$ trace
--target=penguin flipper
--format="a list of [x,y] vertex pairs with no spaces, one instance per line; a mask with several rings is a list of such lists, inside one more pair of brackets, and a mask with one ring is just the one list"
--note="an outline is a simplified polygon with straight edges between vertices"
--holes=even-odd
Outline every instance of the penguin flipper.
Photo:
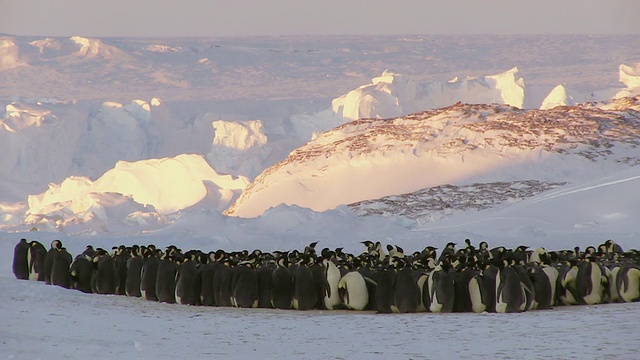
[[331,288],[329,283],[328,282],[328,273],[329,269],[328,266],[325,266],[323,280],[322,287],[323,285],[325,295],[327,298],[331,298]]
[[377,282],[370,278],[365,276],[363,276],[363,277],[365,281],[366,282],[372,285],[377,286]]

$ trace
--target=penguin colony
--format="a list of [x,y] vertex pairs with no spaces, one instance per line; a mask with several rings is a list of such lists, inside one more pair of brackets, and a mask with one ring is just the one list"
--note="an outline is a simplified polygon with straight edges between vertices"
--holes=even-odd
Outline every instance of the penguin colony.
[[153,246],[114,247],[111,252],[89,245],[84,252],[72,258],[59,240],[54,240],[48,252],[40,242],[21,239],[14,249],[13,270],[16,278],[39,281],[88,293],[124,295],[154,301],[192,305],[309,310],[314,309],[336,309],[371,310],[380,313],[447,312],[488,312],[509,313],[577,304],[590,305],[611,302],[640,302],[640,250],[624,251],[610,239],[597,247],[549,252],[542,248],[530,250],[524,245],[511,250],[504,247],[489,248],[485,241],[475,248],[467,238],[463,248],[456,249],[456,243],[448,243],[437,257],[437,249],[429,246],[408,256],[399,246],[386,245],[386,253],[379,242],[364,241],[365,250],[359,255],[345,253],[339,248],[332,250],[325,248],[317,255],[314,242],[302,250],[265,252],[253,251],[228,252],[221,250],[207,253],[197,250],[183,252],[175,246],[169,246],[163,251]]

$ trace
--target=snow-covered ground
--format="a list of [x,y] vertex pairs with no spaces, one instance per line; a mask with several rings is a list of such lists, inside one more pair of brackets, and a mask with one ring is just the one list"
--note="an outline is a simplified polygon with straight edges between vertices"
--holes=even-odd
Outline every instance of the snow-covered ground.
[[221,358],[306,359],[432,359],[447,358],[470,359],[496,358],[559,359],[636,359],[637,353],[639,305],[633,304],[564,307],[553,310],[528,312],[520,314],[396,314],[386,315],[341,311],[311,311],[307,312],[261,309],[238,309],[184,306],[158,303],[120,296],[106,296],[87,294],[33,282],[19,281],[2,276],[0,280],[0,309],[3,321],[0,330],[0,356],[5,359],[60,359],[64,358],[123,359]]
[[[639,332],[637,303],[571,307],[507,315],[449,314],[378,315],[352,312],[245,310],[166,305],[123,297],[90,295],[13,278],[10,265],[14,246],[21,237],[48,243],[59,238],[74,256],[88,244],[109,249],[114,245],[152,244],[202,250],[300,249],[317,240],[320,247],[344,247],[346,252],[361,252],[363,239],[399,245],[409,251],[470,239],[475,243],[485,240],[492,246],[543,246],[550,250],[596,245],[612,238],[624,248],[640,248],[640,172],[637,143],[638,98],[576,108],[553,107],[639,94],[640,36],[466,36],[111,39],[20,37],[1,35],[0,46],[0,154],[0,357],[13,359],[92,358],[259,357],[268,358],[601,358],[634,359]],[[341,131],[361,132],[376,120],[343,125],[360,117],[385,118],[453,105],[458,101],[500,104],[473,107],[453,106],[427,133],[432,139],[382,141],[340,143],[355,153],[364,145],[373,147],[370,157],[329,156],[332,147],[315,163],[300,156],[317,144],[325,146]],[[272,173],[268,186],[289,184],[268,197],[267,206],[247,210],[253,219],[222,214],[254,180],[270,179],[262,171],[290,156],[306,179],[291,172]],[[504,103],[523,109],[551,108],[529,118]],[[507,128],[488,114],[501,111],[511,114]],[[430,155],[418,174],[407,159]],[[397,120],[396,130],[415,129],[410,120]],[[537,146],[566,149],[562,156],[538,150]],[[562,124],[563,135],[539,124]],[[365,201],[371,212],[357,210],[354,201]],[[500,164],[500,171],[483,169],[484,163]],[[490,145],[492,135],[511,144]],[[424,198],[427,205],[406,209]]]

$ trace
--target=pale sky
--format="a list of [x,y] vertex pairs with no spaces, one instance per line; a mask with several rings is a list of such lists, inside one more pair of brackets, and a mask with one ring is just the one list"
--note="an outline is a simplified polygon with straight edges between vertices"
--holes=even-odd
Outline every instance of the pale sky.
[[156,36],[166,37],[183,36],[301,35],[458,34],[640,34],[640,0],[0,0],[0,33],[15,35],[75,36],[131,36],[135,37]]

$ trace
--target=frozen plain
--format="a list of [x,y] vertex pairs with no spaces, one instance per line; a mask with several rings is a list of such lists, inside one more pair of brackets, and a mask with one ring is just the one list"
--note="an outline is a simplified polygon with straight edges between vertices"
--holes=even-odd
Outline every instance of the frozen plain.
[[[555,249],[596,244],[612,237],[625,248],[640,248],[640,230],[634,220],[639,215],[638,205],[626,203],[615,212],[584,211],[565,221],[571,202],[537,202],[524,202],[515,208],[467,214],[417,227],[401,219],[358,218],[343,208],[320,214],[297,208],[278,208],[254,220],[228,219],[215,212],[188,210],[165,229],[123,234],[76,235],[59,233],[1,233],[0,289],[1,358],[137,358],[146,359],[232,356],[242,358],[257,354],[264,358],[444,358],[599,358],[635,359],[640,332],[638,304],[614,304],[585,307],[559,307],[553,310],[507,315],[446,314],[380,315],[350,312],[293,312],[186,307],[153,303],[122,297],[91,295],[13,279],[10,270],[12,247],[22,235],[46,244],[59,237],[74,255],[87,244],[101,246],[155,243],[160,246],[178,243],[185,249],[299,248],[316,239],[328,247],[345,246],[347,251],[361,251],[358,242],[369,238],[414,249],[430,244],[441,247],[449,240],[460,241],[468,236],[475,242],[486,240],[493,245],[517,246],[523,243]],[[423,37],[402,38],[270,39],[162,40],[162,44],[174,49],[196,48],[190,56],[184,51],[168,52],[171,61],[151,57],[150,65],[121,68],[113,64],[98,71],[103,85],[59,86],[73,83],[74,72],[97,72],[95,63],[70,61],[53,64],[59,72],[46,78],[57,86],[44,86],[37,69],[27,67],[3,74],[2,98],[8,103],[12,97],[76,99],[87,101],[121,101],[158,96],[186,113],[217,112],[219,117],[244,120],[260,117],[266,123],[302,113],[311,113],[328,107],[330,99],[364,83],[387,68],[428,80],[447,80],[455,76],[494,74],[518,65],[531,93],[527,104],[534,108],[555,85],[562,82],[582,94],[603,91],[612,95],[619,87],[617,65],[640,61],[638,37]],[[576,185],[597,200],[637,195],[637,168],[619,176],[619,186]],[[199,53],[214,43],[233,49],[219,56],[216,64],[207,63]],[[119,39],[110,41],[126,48],[149,48],[160,41]],[[535,219],[535,212],[556,221],[547,227]],[[594,174],[595,180],[607,185],[606,174]],[[206,68],[192,71],[194,61]],[[133,77],[132,86],[118,78]]]

